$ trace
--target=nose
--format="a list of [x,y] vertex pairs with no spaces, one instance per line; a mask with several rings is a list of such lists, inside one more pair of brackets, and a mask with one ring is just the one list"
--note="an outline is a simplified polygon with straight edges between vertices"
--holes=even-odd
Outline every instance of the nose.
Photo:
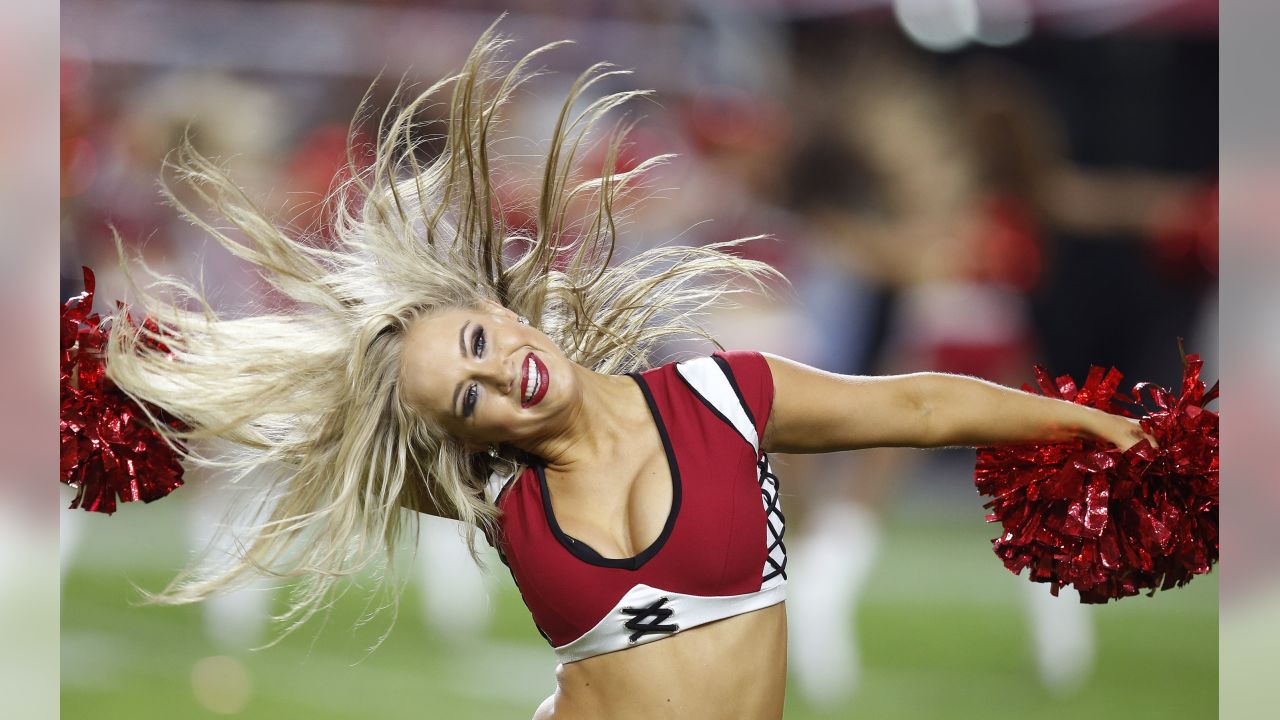
[[501,358],[491,356],[477,363],[474,375],[477,379],[490,385],[503,394],[510,394],[517,383],[517,376],[514,370],[514,362],[509,358],[505,357]]

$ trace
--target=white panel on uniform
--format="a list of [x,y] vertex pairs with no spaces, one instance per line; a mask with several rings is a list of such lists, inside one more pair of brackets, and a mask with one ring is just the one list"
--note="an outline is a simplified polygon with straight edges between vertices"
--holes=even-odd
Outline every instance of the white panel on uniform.
[[720,413],[747,441],[758,454],[759,440],[756,430],[733,387],[718,364],[710,357],[705,357],[676,364],[676,370],[703,399]]

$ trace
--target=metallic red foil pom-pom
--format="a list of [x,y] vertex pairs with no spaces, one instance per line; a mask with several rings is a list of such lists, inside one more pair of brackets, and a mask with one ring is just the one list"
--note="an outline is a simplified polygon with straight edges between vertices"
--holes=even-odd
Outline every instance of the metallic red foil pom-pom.
[[1068,375],[1053,380],[1043,368],[1035,368],[1037,383],[1045,395],[1132,417],[1123,406],[1137,404],[1147,413],[1139,420],[1144,430],[1158,441],[1158,449],[1143,441],[1124,452],[1108,443],[1088,440],[979,449],[974,481],[980,494],[989,497],[987,521],[1002,523],[1004,533],[993,541],[993,550],[1015,575],[1027,568],[1032,581],[1050,583],[1054,595],[1064,585],[1074,586],[1084,603],[1104,603],[1111,599],[1180,586],[1209,571],[1218,558],[1219,455],[1218,414],[1203,407],[1218,396],[1217,384],[1206,393],[1198,356],[1187,357],[1180,395],[1147,383],[1136,385],[1130,397],[1117,392],[1122,374],[1093,367],[1083,386],[1078,388]]
[[[60,480],[79,491],[69,507],[107,513],[115,512],[117,499],[123,502],[140,500],[150,502],[164,496],[182,484],[183,469],[177,452],[162,438],[140,407],[105,376],[104,349],[109,332],[99,315],[92,312],[95,278],[88,267],[84,268],[85,292],[68,300],[61,310],[60,335]],[[175,428],[182,427],[178,421],[152,407],[152,415]],[[147,329],[159,334],[159,327],[148,317],[143,324]],[[167,351],[162,343],[143,339],[158,350]]]

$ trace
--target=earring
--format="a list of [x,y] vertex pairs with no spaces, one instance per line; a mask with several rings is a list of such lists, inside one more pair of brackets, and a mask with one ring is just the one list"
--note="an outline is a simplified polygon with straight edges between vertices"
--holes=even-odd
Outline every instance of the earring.
[[529,325],[530,323],[529,319],[522,315],[518,315],[517,320],[519,324],[525,325]]
[[490,457],[494,459],[502,459],[497,446],[492,444],[488,446],[487,452]]

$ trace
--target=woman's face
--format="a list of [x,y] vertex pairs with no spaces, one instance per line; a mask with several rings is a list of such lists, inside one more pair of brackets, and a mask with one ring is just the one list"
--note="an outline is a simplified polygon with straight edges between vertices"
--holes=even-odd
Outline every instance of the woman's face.
[[574,366],[544,333],[520,323],[514,313],[491,302],[475,309],[461,308],[443,310],[420,318],[408,328],[402,363],[402,380],[407,404],[435,420],[474,450],[505,441],[524,447],[554,432],[578,399],[579,390]]

